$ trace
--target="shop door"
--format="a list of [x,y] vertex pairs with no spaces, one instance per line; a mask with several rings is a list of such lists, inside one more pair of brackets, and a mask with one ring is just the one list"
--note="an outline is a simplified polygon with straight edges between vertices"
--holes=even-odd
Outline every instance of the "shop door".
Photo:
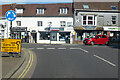
[[35,43],[37,43],[37,33],[32,33],[33,41]]
[[66,43],[70,43],[70,33],[66,33],[66,35],[65,39]]
[[50,36],[50,40],[53,41],[57,41],[57,31],[51,31]]

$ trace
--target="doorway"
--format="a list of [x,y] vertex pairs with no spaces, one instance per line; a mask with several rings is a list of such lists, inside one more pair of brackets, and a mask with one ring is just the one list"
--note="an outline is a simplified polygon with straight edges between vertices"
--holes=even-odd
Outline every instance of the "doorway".
[[32,43],[37,43],[37,33],[31,33],[32,39]]

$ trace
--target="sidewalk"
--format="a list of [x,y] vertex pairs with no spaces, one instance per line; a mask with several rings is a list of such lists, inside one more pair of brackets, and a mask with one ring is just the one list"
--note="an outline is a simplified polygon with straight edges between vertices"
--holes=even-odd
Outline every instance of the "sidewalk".
[[[21,57],[11,57],[7,56],[8,54],[5,54],[3,55],[2,60],[2,78],[10,78],[21,66],[24,62],[26,58],[26,55],[23,48],[22,50]],[[5,55],[6,55],[5,57],[4,55]]]

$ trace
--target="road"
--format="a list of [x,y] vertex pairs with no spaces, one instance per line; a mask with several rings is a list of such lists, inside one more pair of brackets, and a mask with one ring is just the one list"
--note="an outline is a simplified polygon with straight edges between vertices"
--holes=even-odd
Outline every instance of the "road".
[[118,76],[118,49],[116,48],[111,47],[102,45],[97,45],[93,46],[87,45],[88,46],[84,45],[80,44],[81,45],[66,45],[68,44],[62,45],[55,45],[37,44],[23,44],[22,47],[27,48],[34,52],[36,54],[37,58],[37,64],[34,72],[32,76],[32,78],[117,78]]

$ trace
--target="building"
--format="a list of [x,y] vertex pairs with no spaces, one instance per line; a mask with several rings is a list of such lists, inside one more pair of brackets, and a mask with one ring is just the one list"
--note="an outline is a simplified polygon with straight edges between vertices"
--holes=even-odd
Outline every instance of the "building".
[[74,41],[76,42],[80,42],[84,40],[84,38],[86,38],[93,35],[100,34],[104,34],[108,35],[111,39],[115,38],[116,39],[120,38],[116,36],[119,36],[119,33],[118,33],[120,30],[120,24],[118,22],[119,18],[118,13],[120,12],[120,8],[117,6],[120,6],[119,2],[74,2],[74,29],[76,33],[75,34]]
[[[26,42],[33,43],[52,43],[56,44],[63,43],[73,43],[73,30],[74,32],[73,25],[73,18],[72,3],[58,3],[56,4],[12,4],[2,5],[2,15],[5,16],[5,14],[8,10],[12,9],[13,10],[17,13],[17,17],[15,21],[12,22],[12,36],[14,38],[19,38]],[[11,25],[10,21],[9,23],[8,21],[8,27],[10,27]],[[10,34],[10,29],[9,32]]]

